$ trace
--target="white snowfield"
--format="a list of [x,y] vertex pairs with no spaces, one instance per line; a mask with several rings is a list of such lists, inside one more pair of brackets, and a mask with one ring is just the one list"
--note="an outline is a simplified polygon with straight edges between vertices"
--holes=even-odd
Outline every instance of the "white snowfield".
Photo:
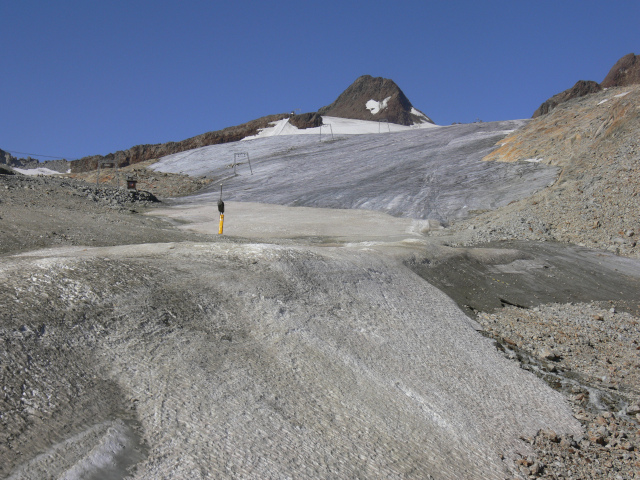
[[[378,133],[385,132],[398,132],[426,128],[437,128],[437,125],[430,123],[425,123],[408,126],[385,122],[358,120],[337,117],[323,116],[323,126],[304,129],[299,129],[291,124],[287,118],[276,122],[272,122],[270,127],[261,130],[257,135],[246,137],[243,141],[259,138],[284,135],[317,135],[317,136],[334,134],[335,135],[357,135]],[[385,102],[377,102],[372,100],[367,103],[367,108],[371,110],[374,114],[387,107]],[[415,114],[423,116],[428,119],[425,115],[416,110]]]
[[433,121],[426,115],[422,112],[412,107],[411,112],[411,114],[424,118],[425,122],[429,122],[429,123],[433,124]]
[[[523,125],[525,121],[492,122],[440,127],[429,124],[406,127],[400,125],[325,117],[326,126],[305,130],[287,130],[292,126],[283,121],[259,134],[258,138],[232,143],[204,147],[163,157],[151,167],[158,171],[212,177],[216,180],[209,193],[203,193],[197,197],[201,201],[217,200],[221,182],[225,199],[236,201],[327,208],[343,208],[377,210],[394,215],[419,219],[435,219],[445,223],[468,216],[470,211],[494,209],[540,190],[555,181],[557,169],[528,162],[502,163],[480,161],[508,133]],[[248,152],[251,168],[246,160],[232,169],[235,153]]]

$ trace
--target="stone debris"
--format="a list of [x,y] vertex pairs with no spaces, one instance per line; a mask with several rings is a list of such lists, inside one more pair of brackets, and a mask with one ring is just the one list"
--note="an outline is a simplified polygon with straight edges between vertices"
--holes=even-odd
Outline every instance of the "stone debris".
[[[99,176],[99,183],[101,187],[112,188],[118,185],[123,186],[128,178],[136,179],[138,190],[147,192],[159,198],[165,199],[193,194],[212,183],[214,178],[210,176],[191,176],[184,174],[158,172],[147,168],[155,163],[154,159],[119,168],[117,176],[112,169],[102,169]],[[72,173],[65,176],[73,179],[87,182],[91,185],[95,185],[98,172],[94,170],[86,172]]]
[[128,190],[124,188],[116,188],[106,185],[97,186],[90,184],[61,177],[41,176],[30,176],[16,175],[11,177],[0,176],[4,189],[5,201],[15,203],[17,199],[16,190],[30,190],[28,201],[34,203],[40,198],[63,192],[69,195],[85,197],[94,202],[99,202],[112,208],[129,209],[135,206],[144,207],[159,202],[155,195],[147,191],[137,190]]
[[96,186],[82,181],[56,176],[0,175],[0,254],[54,246],[75,245],[116,245],[124,242],[129,243],[155,241],[176,241],[202,238],[197,235],[168,228],[166,221],[137,214],[161,204],[153,193],[142,190],[130,191],[105,185]]
[[[513,161],[524,158],[536,151],[545,152],[545,163],[562,166],[563,170],[553,185],[531,196],[501,208],[452,225],[451,231],[459,235],[452,244],[467,245],[510,239],[571,243],[607,251],[623,256],[640,258],[640,248],[635,234],[640,230],[640,126],[637,120],[640,110],[640,85],[624,88],[630,94],[620,98],[614,98],[622,89],[614,88],[563,104],[551,113],[534,120],[505,140],[508,144],[485,158],[492,160]],[[596,130],[603,121],[608,126],[596,135]],[[598,106],[603,97],[610,98],[611,102]]]
[[[603,303],[586,304],[551,304],[529,309],[507,307],[493,313],[479,313],[477,319],[489,336],[497,340],[506,357],[520,362],[523,368],[531,371],[563,391],[584,431],[583,436],[559,435],[552,431],[540,430],[535,436],[524,439],[535,449],[535,454],[518,460],[520,474],[527,478],[605,479],[614,478],[633,479],[640,478],[640,367],[640,318]],[[551,352],[561,352],[554,358],[550,356]]]

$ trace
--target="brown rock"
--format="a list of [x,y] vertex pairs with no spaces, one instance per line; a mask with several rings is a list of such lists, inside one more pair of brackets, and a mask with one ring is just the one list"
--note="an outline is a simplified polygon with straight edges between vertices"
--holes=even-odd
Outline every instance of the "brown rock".
[[536,461],[530,468],[530,474],[536,476],[534,475],[539,475],[543,470],[544,467],[543,466],[540,462]]
[[572,445],[572,443],[570,439],[565,437],[562,437],[560,441],[560,446],[564,448],[569,449]]
[[556,432],[550,429],[546,430],[541,430],[540,433],[550,441],[554,443],[559,443],[560,439],[556,433]]
[[606,443],[605,437],[600,434],[593,434],[589,436],[589,440],[593,443],[595,443],[599,445],[604,446]]
[[312,128],[321,126],[323,123],[322,116],[315,112],[306,113],[297,115],[292,115],[289,119],[289,123],[296,127],[300,129]]
[[634,405],[629,405],[626,409],[627,416],[628,415],[633,415],[640,414],[640,405],[636,404],[632,404]]
[[601,85],[603,88],[607,88],[619,86],[626,86],[634,84],[640,84],[640,55],[636,55],[633,53],[629,53],[616,62],[603,81]]
[[575,98],[581,97],[593,93],[603,90],[602,88],[597,82],[591,81],[579,80],[573,87],[553,96],[541,104],[539,108],[534,113],[531,118],[535,118],[548,113],[560,104]]
[[104,156],[98,155],[85,157],[69,162],[71,173],[79,173],[97,169],[98,160],[109,160],[114,162],[120,167],[126,166],[148,160],[155,159],[168,155],[206,146],[238,141],[248,136],[255,135],[262,128],[266,128],[270,123],[291,116],[288,114],[279,114],[266,116],[237,126],[226,128],[222,130],[209,132],[177,142],[169,142],[161,144],[145,145],[137,145],[127,150],[119,151]]
[[633,445],[629,442],[622,442],[617,445],[618,450],[619,449],[620,449],[628,451],[633,451],[634,449]]
[[[412,104],[401,90],[392,80],[368,75],[360,77],[339,96],[333,103],[318,110],[319,115],[366,120],[380,120],[385,119],[389,122],[404,125],[410,125],[424,123],[433,123],[433,121],[421,112],[419,116],[415,114]],[[367,103],[371,100],[382,102],[386,100],[386,107],[374,113],[367,108]]]

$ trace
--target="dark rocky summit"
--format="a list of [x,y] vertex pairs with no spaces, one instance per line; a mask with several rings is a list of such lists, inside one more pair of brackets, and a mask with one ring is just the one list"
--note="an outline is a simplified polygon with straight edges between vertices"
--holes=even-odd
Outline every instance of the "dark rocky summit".
[[360,77],[349,87],[331,104],[320,109],[318,113],[322,115],[365,120],[385,120],[389,122],[408,126],[423,123],[434,123],[431,119],[414,108],[406,96],[392,80],[368,75]]
[[589,94],[597,92],[602,90],[602,87],[596,81],[591,81],[579,80],[573,87],[555,95],[541,104],[539,108],[533,114],[532,119],[548,113],[560,104],[572,99],[582,97]]
[[601,84],[594,81],[579,80],[573,87],[555,95],[541,104],[541,106],[533,113],[532,119],[548,113],[558,106],[559,104],[570,100],[601,91],[604,88],[619,87],[640,84],[640,56],[630,53],[619,59],[609,72]]
[[633,53],[629,53],[616,62],[601,84],[602,88],[608,88],[618,86],[626,86],[634,84],[640,84],[640,55],[636,55]]

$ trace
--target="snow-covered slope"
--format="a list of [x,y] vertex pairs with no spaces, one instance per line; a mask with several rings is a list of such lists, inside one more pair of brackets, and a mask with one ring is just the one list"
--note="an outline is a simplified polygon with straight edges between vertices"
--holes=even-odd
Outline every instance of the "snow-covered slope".
[[431,123],[427,123],[408,126],[401,125],[393,123],[350,119],[337,117],[322,116],[324,126],[304,129],[299,129],[289,123],[289,119],[284,119],[277,122],[273,122],[269,128],[262,129],[257,135],[245,138],[244,140],[282,135],[332,135],[353,135],[389,132],[397,132],[425,128],[437,128],[438,126]]
[[[159,171],[217,178],[210,191],[199,196],[203,201],[217,198],[221,182],[226,200],[331,208],[359,208],[383,211],[395,215],[422,219],[431,218],[446,222],[467,216],[473,211],[497,208],[545,187],[555,180],[557,169],[527,162],[508,164],[481,161],[494,147],[497,142],[526,121],[513,121],[470,124],[431,128],[387,125],[393,131],[384,133],[387,124],[341,119],[328,119],[332,122],[333,138],[329,128],[316,129],[316,135],[284,135],[285,128],[280,128],[280,135],[254,139],[206,147],[163,157],[152,168]],[[234,153],[248,152],[251,165],[244,159],[233,169]],[[366,128],[375,131],[368,134],[353,135]]]

